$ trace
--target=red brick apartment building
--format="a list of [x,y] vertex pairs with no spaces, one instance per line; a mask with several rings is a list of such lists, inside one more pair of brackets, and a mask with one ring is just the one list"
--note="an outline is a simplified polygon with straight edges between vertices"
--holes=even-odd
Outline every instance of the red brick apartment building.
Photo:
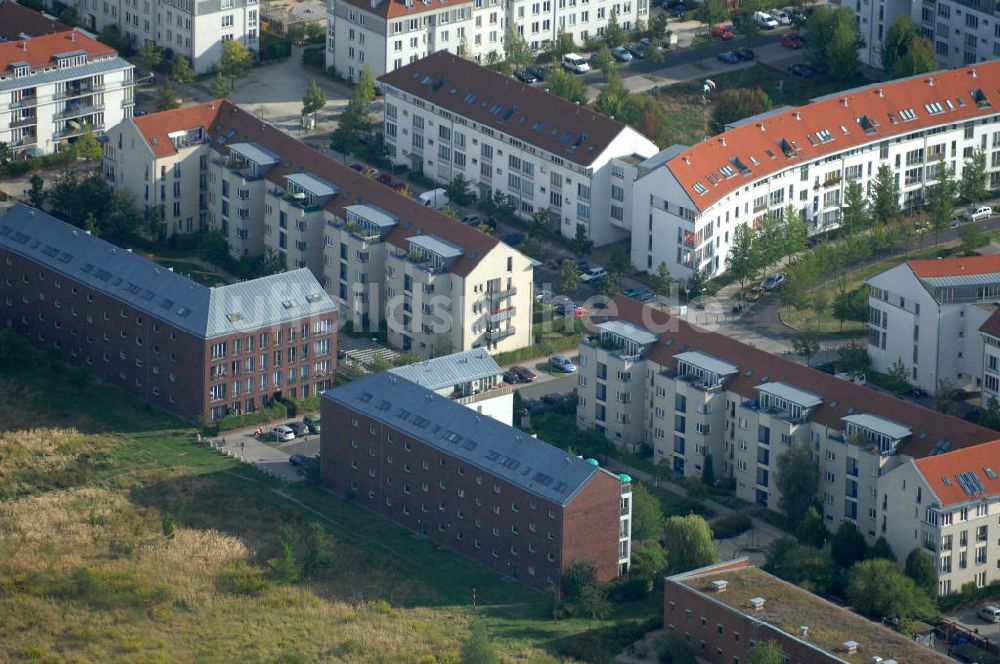
[[186,417],[212,422],[231,413],[253,412],[276,396],[307,397],[330,387],[336,360],[337,307],[306,268],[221,287],[206,287],[26,205],[17,205],[0,218],[0,323],[21,333],[39,348],[56,348],[68,362],[84,366],[103,381],[120,387],[149,402]]
[[612,580],[629,567],[631,492],[630,479],[610,472],[394,374],[382,373],[355,380],[323,394],[322,481],[329,489],[401,525],[539,590],[558,582],[562,569],[582,559],[594,563],[601,581]]
[[664,634],[682,637],[701,661],[723,664],[739,664],[745,660],[748,650],[755,641],[776,641],[784,653],[786,664],[805,664],[863,662],[880,662],[884,664],[945,664],[953,660],[892,630],[751,566],[746,559],[738,559],[668,577],[665,581],[664,614]]

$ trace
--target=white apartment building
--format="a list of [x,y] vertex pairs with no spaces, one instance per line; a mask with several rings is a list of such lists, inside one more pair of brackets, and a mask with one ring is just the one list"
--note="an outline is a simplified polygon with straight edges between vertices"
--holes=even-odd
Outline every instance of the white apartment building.
[[1000,61],[873,85],[827,96],[792,110],[779,110],[748,119],[719,135],[688,148],[673,146],[641,164],[633,194],[636,213],[632,226],[632,261],[637,269],[650,270],[665,262],[673,275],[685,277],[697,268],[714,275],[724,272],[732,235],[739,224],[758,224],[768,213],[782,218],[787,205],[803,213],[810,235],[838,226],[847,183],[857,181],[866,192],[880,164],[892,166],[901,190],[901,205],[919,205],[927,186],[934,184],[940,161],[945,161],[959,178],[974,149],[985,151],[992,189],[1000,188],[1000,106],[1000,96]]
[[1000,578],[1000,479],[1000,440],[906,462],[885,475],[882,482],[888,490],[885,497],[888,528],[885,535],[893,550],[903,559],[914,548],[923,547],[936,563],[940,595],[956,592],[969,583],[982,587]]
[[[220,61],[222,42],[236,39],[253,52],[259,52],[260,11],[257,0],[64,0],[58,4],[75,6],[79,13],[80,20],[88,30],[97,33],[109,26],[117,28],[122,37],[138,48],[144,43],[153,42],[165,50],[170,49],[174,55],[182,55],[189,59],[197,75],[211,72]],[[45,0],[48,6],[56,5],[56,0]]]
[[[886,505],[896,505],[895,486],[886,479],[897,467],[953,449],[973,449],[996,436],[996,432],[835,377],[694,326],[628,298],[615,298],[609,316],[593,317],[593,334],[580,343],[577,420],[579,427],[596,429],[617,445],[633,451],[651,449],[655,461],[682,475],[701,476],[706,463],[712,463],[716,477],[734,477],[737,497],[780,512],[776,475],[780,457],[794,445],[806,445],[818,463],[819,491],[826,525],[834,530],[844,518],[853,521],[871,542],[898,526]],[[895,550],[902,561],[909,552],[909,548]]]
[[1000,57],[1000,14],[993,4],[979,2],[975,0],[869,0],[852,0],[839,3],[850,8],[857,14],[863,45],[860,54],[861,61],[875,67],[882,67],[881,55],[885,34],[899,14],[908,14],[932,45],[935,58],[942,67],[956,67],[984,62]]
[[234,257],[255,256],[273,250],[288,270],[308,267],[343,308],[341,318],[361,330],[386,326],[390,344],[428,356],[482,347],[494,352],[510,350],[531,344],[532,260],[494,238],[396,192],[309,147],[227,101],[219,100],[127,120],[111,130],[105,145],[104,174],[114,187],[131,190],[139,202],[160,212],[162,237],[210,228],[225,234]]
[[982,386],[983,350],[984,342],[978,330],[996,310],[996,303],[1000,298],[1000,258],[993,256],[975,256],[934,260],[910,260],[879,274],[865,282],[870,286],[869,305],[870,309],[868,352],[874,370],[884,373],[897,362],[902,363],[912,384],[932,394],[936,391],[940,380],[948,380],[957,388],[979,390]]
[[481,348],[433,358],[417,363],[391,369],[390,372],[462,404],[479,413],[513,426],[513,388],[503,382],[503,370],[488,353]]
[[505,35],[509,28],[516,29],[532,49],[540,49],[564,32],[579,43],[603,33],[613,12],[623,29],[633,29],[637,21],[648,19],[649,0],[553,0],[466,0],[455,3],[442,0],[329,0],[326,67],[333,67],[343,76],[356,79],[366,64],[379,77],[441,50],[482,62],[491,52],[503,59]]
[[10,145],[17,154],[50,154],[88,131],[98,134],[132,115],[134,86],[132,65],[120,57],[116,51],[77,30],[61,32],[0,43],[0,141]]
[[449,183],[460,174],[468,180],[481,200],[502,192],[524,218],[543,211],[571,239],[581,226],[596,246],[626,238],[633,215],[627,175],[634,163],[656,152],[656,146],[629,126],[451,54],[440,51],[379,78],[385,93],[385,136],[392,160],[423,172],[438,183]]
[[981,405],[984,409],[989,406],[992,398],[1000,402],[1000,308],[999,306],[979,328],[979,333],[982,340]]

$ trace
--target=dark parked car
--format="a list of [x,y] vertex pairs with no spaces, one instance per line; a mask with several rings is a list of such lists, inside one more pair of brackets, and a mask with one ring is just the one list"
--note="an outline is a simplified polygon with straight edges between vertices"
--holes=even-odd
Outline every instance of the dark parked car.
[[374,179],[381,184],[388,186],[392,183],[392,178],[390,174],[386,173],[379,173]]
[[525,408],[529,411],[535,411],[539,410],[543,407],[543,403],[539,400],[535,399],[531,399],[524,401]]
[[816,76],[817,70],[809,65],[799,64],[795,64],[789,67],[790,72],[795,75],[805,79],[810,79]]
[[734,49],[733,53],[742,61],[748,61],[753,60],[755,56],[753,51],[751,49],[744,47]]
[[532,65],[527,67],[525,71],[530,74],[534,76],[538,81],[542,81],[546,79],[547,71],[544,67],[536,65]]
[[506,370],[502,375],[503,381],[508,384],[516,384],[520,383],[519,377],[511,370]]
[[536,76],[527,70],[522,70],[520,69],[514,72],[514,76],[523,83],[530,84],[537,82],[538,80],[537,76]]
[[536,378],[536,374],[523,366],[514,366],[510,368],[510,372],[517,376],[520,382],[529,383],[533,382]]
[[350,165],[351,166],[349,167],[358,172],[362,172],[365,168],[363,164],[355,162]]
[[685,6],[682,4],[669,8],[668,13],[669,17],[674,18],[679,18],[683,16],[686,10]]
[[505,235],[502,239],[502,241],[510,246],[516,246],[520,244],[524,241],[524,234],[519,232],[515,232]]
[[302,422],[288,422],[284,424],[293,431],[296,437],[303,436],[309,433],[309,427],[306,423]]
[[296,454],[289,457],[289,463],[294,466],[309,467],[315,466],[316,463],[314,459],[309,458],[303,455]]
[[584,272],[588,270],[590,266],[587,260],[582,258],[577,258],[579,259],[575,259],[574,264],[579,271]]
[[562,403],[566,400],[566,395],[559,393],[549,393],[541,397],[541,401],[546,404],[551,405],[556,405]]
[[647,55],[647,45],[640,42],[632,42],[627,47],[628,51],[635,59],[646,59]]
[[735,64],[740,62],[740,58],[732,51],[728,51],[717,54],[717,59],[725,63],[730,64]]

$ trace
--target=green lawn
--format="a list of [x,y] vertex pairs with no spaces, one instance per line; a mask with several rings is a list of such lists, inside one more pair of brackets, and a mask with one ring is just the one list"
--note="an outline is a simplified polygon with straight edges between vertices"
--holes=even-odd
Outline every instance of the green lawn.
[[[285,662],[454,662],[470,621],[482,621],[508,662],[548,661],[592,625],[584,619],[551,620],[548,598],[383,520],[311,484],[284,485],[195,442],[196,428],[113,389],[82,380],[77,370],[50,371],[38,356],[28,368],[0,370],[0,495],[10,499],[0,502],[0,661]],[[333,538],[333,565],[306,581],[287,586],[267,579],[267,560],[278,554],[276,532],[286,523],[302,532],[312,522],[322,523]],[[623,619],[651,620],[660,615],[661,598],[654,595],[645,601],[618,605],[609,620],[595,621],[594,628],[605,628]],[[235,571],[265,580],[261,592],[239,595],[219,584]],[[176,521],[176,537],[167,540],[160,528],[167,514]],[[590,661],[607,661],[597,650]]]

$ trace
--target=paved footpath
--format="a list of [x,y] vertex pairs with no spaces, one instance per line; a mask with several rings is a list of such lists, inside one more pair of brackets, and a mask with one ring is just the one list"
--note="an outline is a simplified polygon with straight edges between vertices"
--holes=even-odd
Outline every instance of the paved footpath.
[[[228,431],[208,441],[211,446],[226,454],[251,465],[265,473],[287,482],[298,482],[304,479],[299,468],[289,463],[289,456],[295,450],[285,450],[285,445],[276,447],[254,437],[255,426],[242,429]],[[319,439],[314,435],[297,438],[286,445],[305,442],[311,439]],[[265,432],[280,422],[275,422],[264,426]]]

